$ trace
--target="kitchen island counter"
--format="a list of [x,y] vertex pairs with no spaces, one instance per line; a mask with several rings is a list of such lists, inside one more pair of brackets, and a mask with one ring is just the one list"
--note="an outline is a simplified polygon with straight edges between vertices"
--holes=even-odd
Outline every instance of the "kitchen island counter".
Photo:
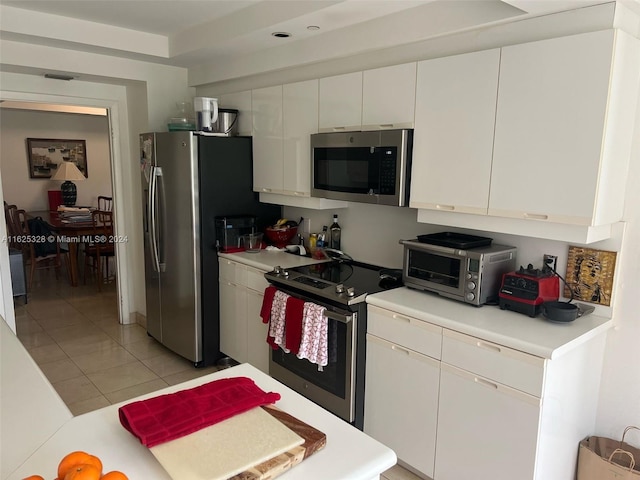
[[406,315],[452,330],[540,357],[551,359],[559,357],[576,347],[605,332],[613,326],[612,319],[590,314],[565,324],[553,323],[540,316],[533,318],[526,315],[510,311],[502,310],[497,306],[486,305],[478,307],[442,297],[436,294],[403,287],[367,296],[367,303],[373,305]]
[[133,399],[72,418],[61,427],[16,470],[6,480],[19,480],[29,475],[39,474],[47,478],[54,477],[59,460],[66,454],[75,450],[83,450],[98,456],[102,459],[106,471],[119,470],[127,474],[130,480],[172,480],[147,448],[121,426],[118,417],[118,408],[127,403],[189,388],[222,378],[244,376],[252,378],[262,390],[281,393],[282,399],[275,403],[277,407],[325,433],[328,440],[324,448],[279,477],[283,480],[325,480],[329,479],[370,480],[377,479],[381,473],[396,463],[395,452],[248,364],[244,364],[220,371]]

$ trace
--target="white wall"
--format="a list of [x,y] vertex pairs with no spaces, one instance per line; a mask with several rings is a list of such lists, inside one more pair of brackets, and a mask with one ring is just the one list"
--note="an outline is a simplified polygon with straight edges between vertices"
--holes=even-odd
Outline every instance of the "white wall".
[[[135,321],[135,312],[146,314],[141,223],[138,134],[149,131],[166,131],[167,119],[174,114],[177,102],[193,96],[193,90],[187,86],[187,69],[39,45],[32,45],[0,39],[0,95],[3,99],[24,100],[113,108],[110,119],[112,127],[117,126],[119,136],[114,146],[113,180],[117,231],[128,236],[129,242],[118,250],[118,260],[122,262],[123,271],[118,273],[121,287],[128,291],[130,303],[123,307],[124,322]],[[78,78],[69,82],[43,79],[42,72],[66,72]]]
[[88,179],[75,182],[77,189],[77,198],[76,205],[88,205],[97,206],[98,195],[112,196],[109,136],[109,123],[106,116],[100,116],[26,110],[3,109],[1,113],[2,119],[2,129],[0,129],[0,168],[2,172],[3,192],[4,198],[7,202],[27,211],[40,210],[49,210],[48,190],[59,190],[62,182],[46,179],[31,179],[29,173],[26,142],[27,138],[86,140],[86,150]]

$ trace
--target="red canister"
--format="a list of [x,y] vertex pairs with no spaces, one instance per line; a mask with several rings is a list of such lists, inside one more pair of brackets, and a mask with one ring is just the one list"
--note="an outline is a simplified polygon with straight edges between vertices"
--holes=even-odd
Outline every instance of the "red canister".
[[58,206],[63,203],[63,199],[61,190],[48,190],[49,211],[54,212],[58,210]]

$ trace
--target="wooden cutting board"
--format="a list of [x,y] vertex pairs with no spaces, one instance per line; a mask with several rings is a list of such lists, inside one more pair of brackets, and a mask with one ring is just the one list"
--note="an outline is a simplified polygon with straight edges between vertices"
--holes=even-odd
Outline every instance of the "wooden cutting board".
[[287,427],[304,439],[304,443],[270,459],[240,473],[231,477],[229,480],[270,480],[287,471],[295,466],[311,455],[320,450],[326,445],[326,435],[322,432],[292,416],[274,406],[270,405],[261,407]]
[[256,465],[260,464],[304,443],[304,439],[262,408],[255,408],[188,435],[150,448],[152,453],[171,477],[176,480],[225,480]]

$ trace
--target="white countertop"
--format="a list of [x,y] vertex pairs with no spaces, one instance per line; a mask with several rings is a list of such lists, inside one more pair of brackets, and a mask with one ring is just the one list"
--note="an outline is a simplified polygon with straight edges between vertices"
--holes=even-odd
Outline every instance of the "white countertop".
[[282,251],[273,251],[263,250],[258,253],[249,253],[245,252],[231,253],[218,253],[219,257],[228,259],[240,263],[251,266],[258,269],[266,271],[271,271],[276,266],[280,266],[284,268],[289,268],[306,265],[326,262],[328,260],[317,260],[304,256],[296,255]]
[[515,312],[502,310],[497,306],[486,305],[478,307],[442,297],[436,294],[403,287],[367,296],[367,303],[403,314],[465,334],[541,357],[551,359],[556,358],[579,345],[611,328],[613,324],[612,319],[590,314],[581,317],[570,323],[562,324],[550,322],[541,316],[534,318]]
[[327,437],[326,446],[280,477],[284,480],[337,480],[341,479],[358,480],[371,480],[396,463],[396,455],[392,450],[248,364],[244,364],[189,381],[118,404],[103,408],[71,419],[58,430],[19,467],[6,480],[19,480],[29,475],[37,474],[53,479],[60,459],[66,454],[75,450],[82,450],[98,456],[102,459],[105,471],[119,470],[127,474],[130,480],[171,480],[169,476],[148,449],[120,425],[117,408],[127,403],[192,387],[221,378],[244,376],[252,378],[261,389],[280,393],[282,398],[276,403],[277,407],[324,432]]

